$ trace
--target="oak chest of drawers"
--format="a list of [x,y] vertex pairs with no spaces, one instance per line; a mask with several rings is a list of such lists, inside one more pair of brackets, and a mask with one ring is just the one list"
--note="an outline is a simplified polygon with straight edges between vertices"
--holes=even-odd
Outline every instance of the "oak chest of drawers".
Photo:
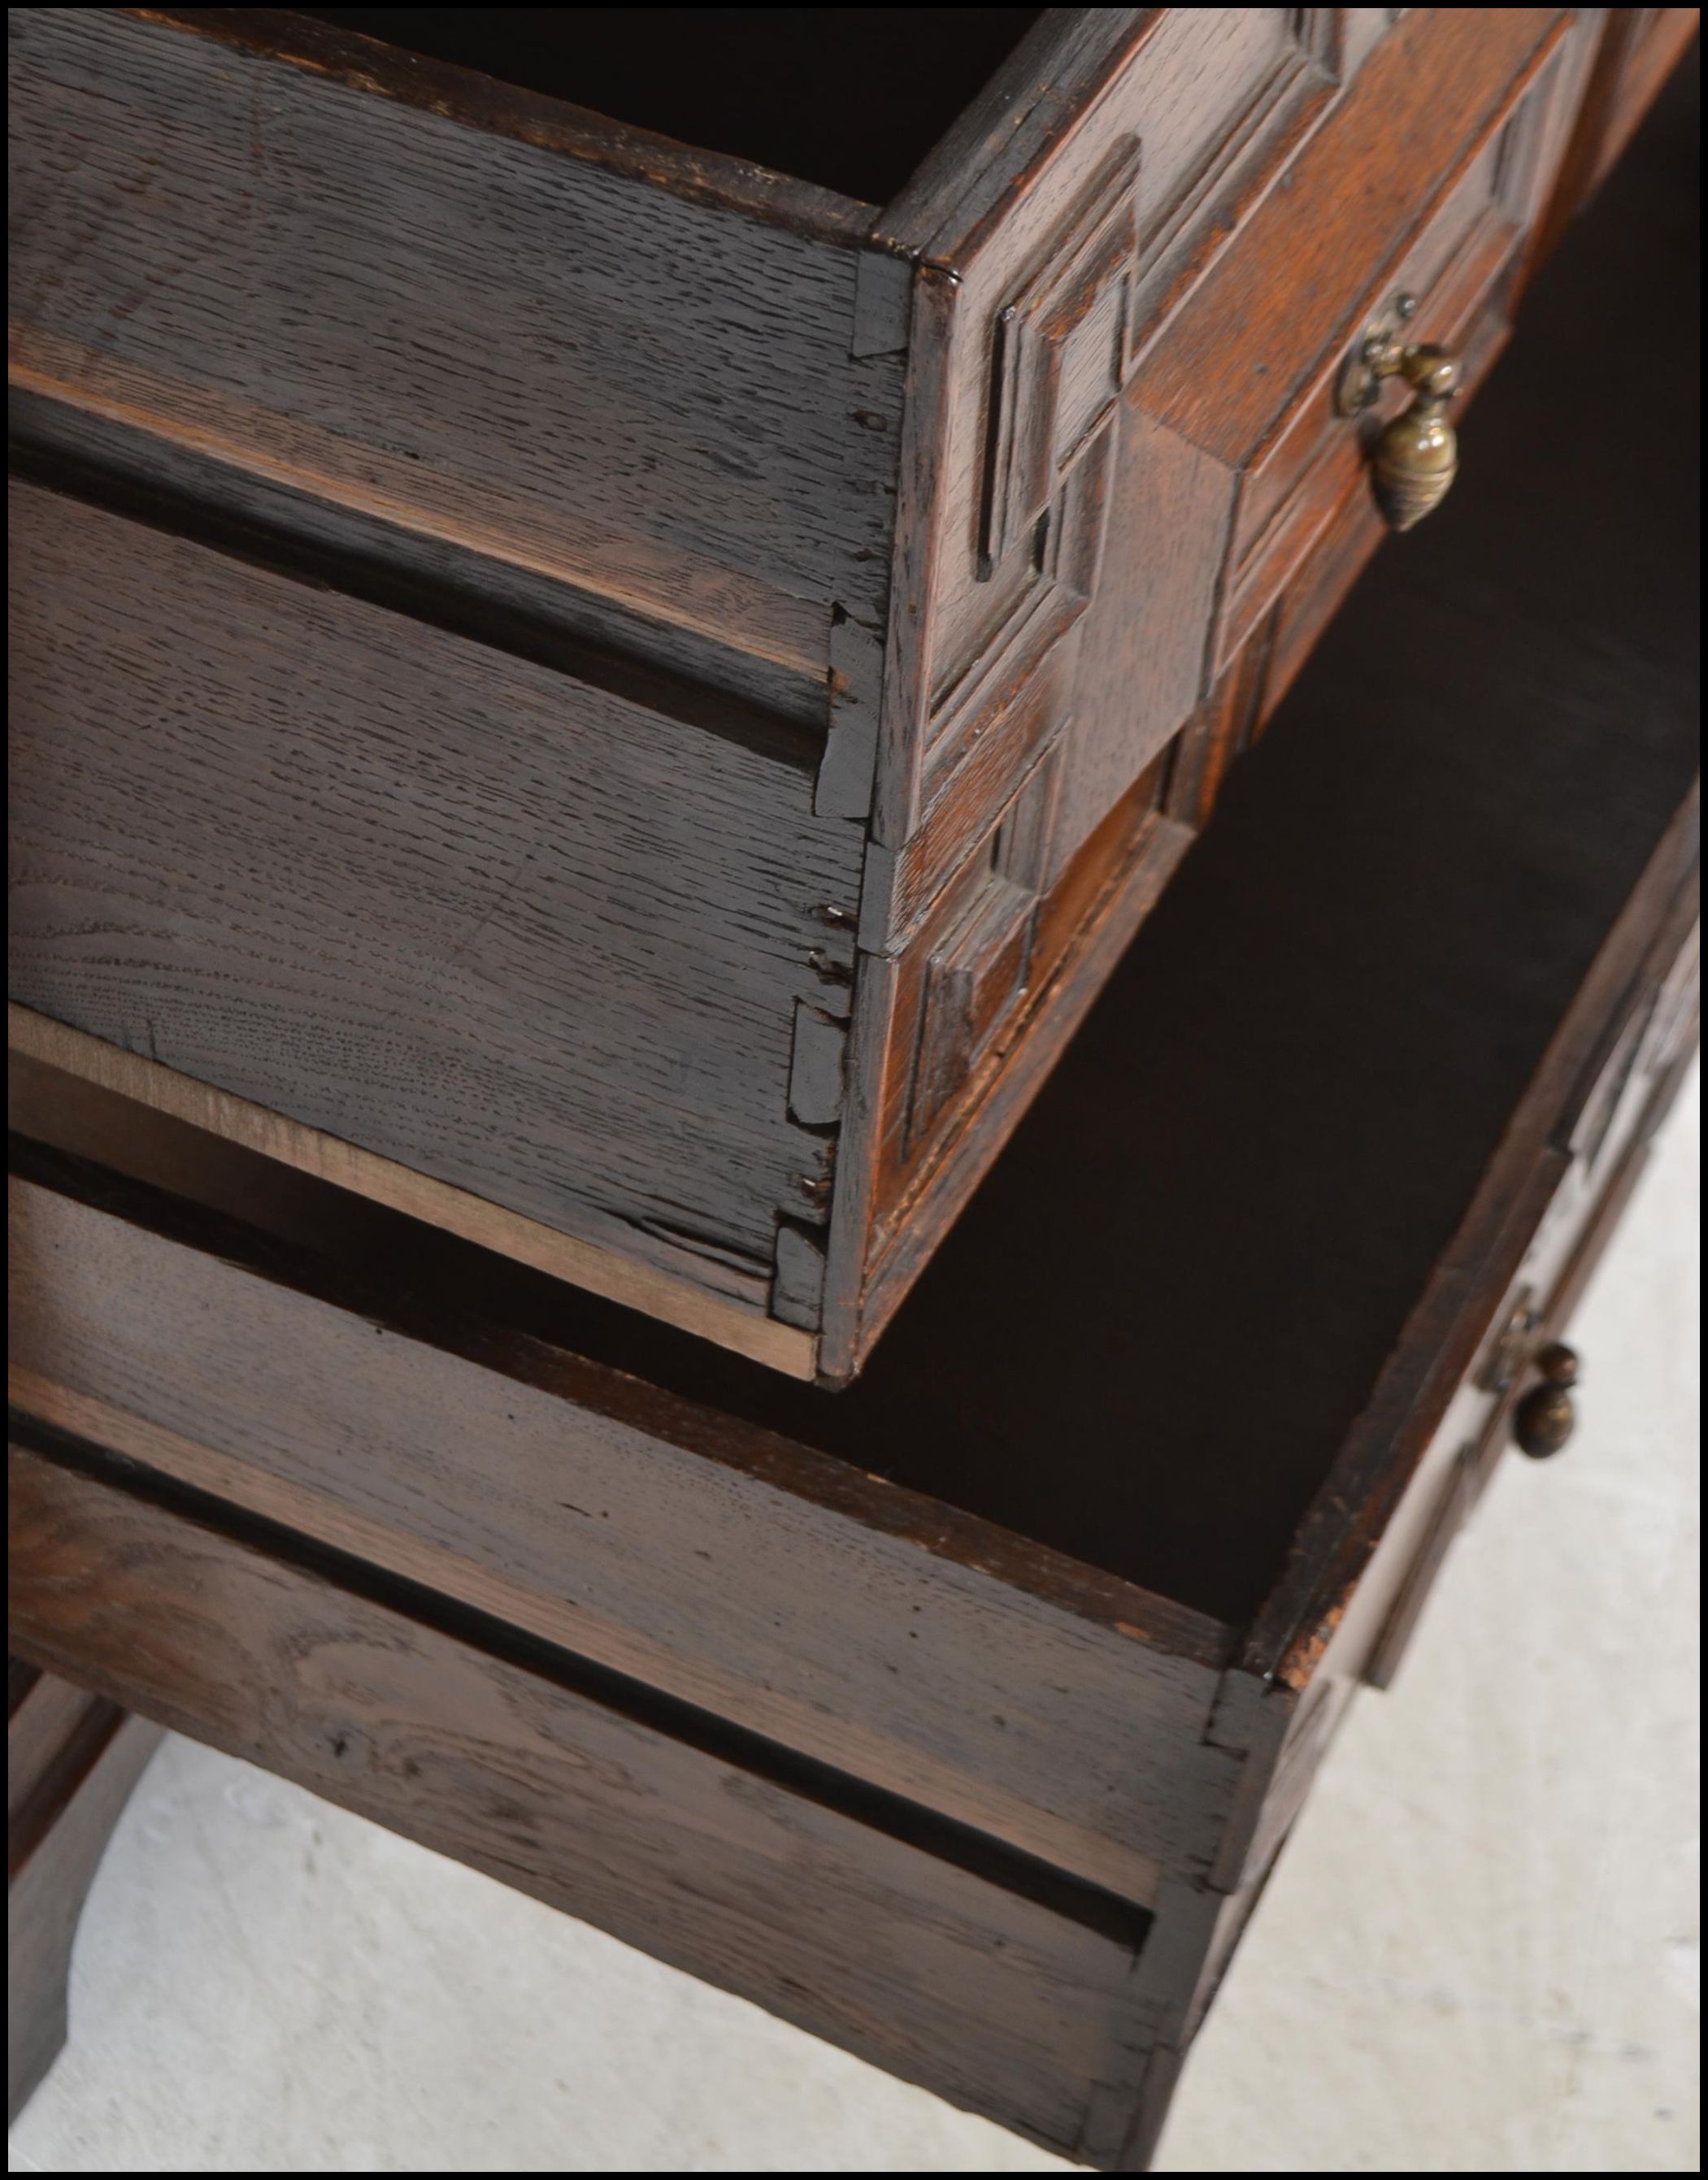
[[[1350,605],[857,1385],[833,1397],[39,1061],[21,1068],[14,1167],[12,1644],[33,1667],[282,1771],[1091,2165],[1143,2164],[1189,2041],[1353,1691],[1394,1679],[1441,1562],[1503,1447],[1557,1451],[1579,1398],[1560,1336],[1688,1062],[1696,1018],[1693,491],[1675,443],[1694,399],[1679,173],[1667,137],[1535,294],[1532,336],[1479,411],[1485,458],[1404,565],[1389,554]],[[1640,352],[1598,301],[1616,274],[1655,340]],[[1606,401],[1606,433],[1575,429],[1586,383]]]
[[1406,391],[1346,415],[1346,372],[1374,339],[1450,345],[1470,386],[1498,349],[1603,36],[1602,12],[1536,9],[680,11],[523,10],[23,10],[14,11],[14,892],[10,987],[27,1052],[796,1375],[849,1379],[933,1252],[1207,814],[1228,760],[1260,726],[1380,535],[1369,451]]

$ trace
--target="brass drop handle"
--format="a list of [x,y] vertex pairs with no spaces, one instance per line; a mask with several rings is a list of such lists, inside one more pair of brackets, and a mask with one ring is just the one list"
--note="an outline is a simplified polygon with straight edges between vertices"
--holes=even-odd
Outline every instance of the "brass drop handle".
[[1573,1395],[1579,1374],[1579,1357],[1573,1348],[1559,1341],[1543,1346],[1534,1359],[1543,1381],[1518,1401],[1512,1417],[1512,1437],[1520,1451],[1534,1459],[1549,1458],[1563,1449],[1573,1433],[1577,1419]]
[[[1451,487],[1457,471],[1457,439],[1445,411],[1459,388],[1460,362],[1455,354],[1434,344],[1407,342],[1397,330],[1380,330],[1368,335],[1342,369],[1336,403],[1342,415],[1354,417],[1374,405],[1386,380],[1398,376],[1413,389],[1413,399],[1380,432],[1371,449],[1372,490],[1386,520],[1395,531],[1406,531],[1438,505]],[[1401,322],[1411,317],[1417,307],[1414,297],[1401,295],[1393,307]]]

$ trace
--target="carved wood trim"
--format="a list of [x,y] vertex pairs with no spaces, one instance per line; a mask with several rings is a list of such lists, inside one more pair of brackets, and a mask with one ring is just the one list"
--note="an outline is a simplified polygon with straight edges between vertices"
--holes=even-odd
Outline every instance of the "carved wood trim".
[[[1171,312],[1234,236],[1239,220],[1278,175],[1304,133],[1325,113],[1346,72],[1345,9],[1303,8],[1290,11],[1292,40],[1242,113],[1234,117],[1213,151],[1165,204],[1152,209],[1142,238],[1138,267],[1139,290],[1133,331],[1132,361],[1138,361]],[[1238,193],[1239,213],[1221,230],[1214,216],[1215,204],[1231,190]]]
[[[1158,808],[1176,761],[1154,750],[1090,834],[1076,817],[1072,841],[1049,834],[1071,755],[1081,627],[1096,599],[1121,454],[1124,404],[1143,344],[1223,252],[1337,98],[1346,45],[1341,9],[1273,10],[1275,45],[1225,96],[1204,153],[1169,168],[1154,202],[1145,201],[1143,135],[1162,118],[1145,73],[1165,22],[1154,16],[1058,137],[1049,160],[1086,178],[1044,235],[1033,228],[1019,256],[1003,223],[974,220],[925,248],[915,285],[915,343],[923,306],[942,345],[931,371],[916,349],[897,524],[898,580],[884,691],[885,768],[863,878],[858,945],[866,958],[849,1072],[856,1109],[881,1126],[839,1179],[824,1325],[826,1367],[835,1374],[889,1313],[901,1286],[874,1270],[877,1239],[923,1190],[959,1200],[973,1121],[995,1126],[1018,1025],[1066,1003],[1064,981],[1077,950],[1063,947],[1057,897],[1077,900],[1094,836],[1113,840],[1140,802],[1152,809],[1167,841],[1137,864],[1171,865],[1189,834]],[[998,867],[1004,818],[1028,781],[1050,781],[1027,881]],[[966,476],[945,490],[940,449],[954,442],[982,470],[961,530]],[[1126,896],[1145,893],[1126,845],[1104,876],[1127,872]]]
[[1056,784],[1058,744],[1044,751],[984,844],[988,861],[965,907],[927,958],[917,1051],[911,1082],[905,1139],[909,1153],[927,1137],[945,1108],[965,1082],[1028,987],[1035,924],[1048,859]]
[[1136,263],[1139,145],[1130,136],[1120,143],[1037,267],[997,314],[978,578],[987,581],[1006,554],[1047,515],[1066,471],[1109,415],[1127,372]]
[[1462,344],[1474,338],[1488,362],[1499,343],[1480,322],[1486,309],[1501,317],[1503,284],[1523,250],[1540,177],[1541,151],[1566,51],[1566,19],[1561,17],[1466,154],[1454,178],[1397,259],[1381,269],[1357,311],[1331,335],[1315,368],[1238,464],[1238,493],[1220,603],[1206,644],[1202,692],[1208,696],[1335,515],[1364,460],[1363,444],[1377,433],[1405,397],[1397,388],[1353,431],[1332,410],[1332,384],[1346,348],[1393,295],[1407,290],[1420,297],[1416,327],[1419,337]]

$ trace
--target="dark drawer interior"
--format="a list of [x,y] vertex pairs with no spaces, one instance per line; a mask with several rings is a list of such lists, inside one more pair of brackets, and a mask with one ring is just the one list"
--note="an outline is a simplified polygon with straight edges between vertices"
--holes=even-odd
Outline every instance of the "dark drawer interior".
[[[1545,1048],[1686,791],[1694,765],[1694,465],[1678,458],[1678,419],[1693,412],[1694,300],[1676,277],[1693,196],[1683,181],[1640,228],[1619,215],[1619,177],[1605,206],[1537,288],[1514,349],[1467,426],[1463,482],[1442,515],[1367,575],[1034,1109],[851,1391],[799,1387],[596,1299],[86,1088],[19,1071],[22,1128],[242,1214],[426,1294],[445,1296],[921,1490],[1236,1626],[1250,1619],[1468,1203]],[[1582,308],[1584,295],[1628,295],[1651,336],[1632,344],[1629,311]],[[1594,384],[1607,430],[1583,428],[1583,385]]]
[[722,151],[879,206],[891,199],[1043,11],[1014,8],[638,9],[447,8],[300,10],[333,25],[704,148]]

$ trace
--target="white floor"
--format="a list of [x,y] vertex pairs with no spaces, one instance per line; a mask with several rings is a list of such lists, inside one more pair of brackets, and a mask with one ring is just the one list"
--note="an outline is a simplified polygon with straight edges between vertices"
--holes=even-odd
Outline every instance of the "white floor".
[[[1696,1106],[1683,1109],[1577,1323],[1586,1379],[1579,1437],[1553,1465],[1508,1461],[1447,1570],[1396,1690],[1362,1698],[1285,1858],[1186,2074],[1160,2166],[1176,2172],[1685,2172],[1697,2169],[1695,1836]],[[622,1946],[241,1765],[172,1741],[138,1791],[90,1900],[74,1979],[74,2040],[12,2135],[13,2169],[59,2172],[1046,2171],[1058,2161]]]

